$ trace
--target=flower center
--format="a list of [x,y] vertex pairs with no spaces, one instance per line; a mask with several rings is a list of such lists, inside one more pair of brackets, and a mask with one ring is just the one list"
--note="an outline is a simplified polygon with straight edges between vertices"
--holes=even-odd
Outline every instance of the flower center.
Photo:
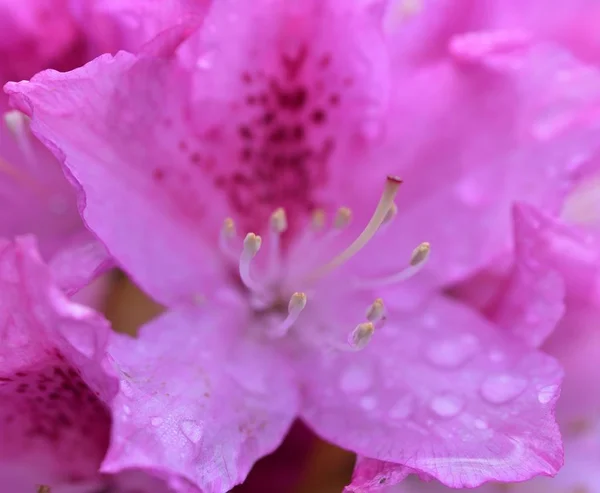
[[[326,261],[314,258],[331,249],[330,244],[351,224],[352,211],[344,206],[337,210],[331,229],[325,229],[325,213],[321,210],[315,211],[310,225],[296,242],[294,250],[301,253],[301,260],[287,263],[282,249],[281,236],[287,229],[286,211],[282,207],[271,213],[266,254],[262,256],[257,255],[263,248],[263,239],[251,231],[242,240],[237,235],[234,221],[230,218],[225,219],[220,236],[220,248],[225,257],[237,264],[240,280],[249,296],[250,306],[258,313],[281,313],[281,320],[268,332],[271,337],[284,337],[298,322],[310,299],[314,297],[316,284],[360,252],[375,236],[380,229],[392,221],[397,212],[394,200],[401,182],[398,178],[389,176],[386,180],[385,187],[374,213],[361,233],[343,250]],[[426,264],[431,246],[424,242],[415,248],[407,265],[389,275],[379,278],[356,279],[352,287],[358,290],[371,289],[401,282],[415,275]],[[365,321],[361,322],[350,332],[345,349],[362,349],[369,342],[377,326],[385,321],[385,309],[383,299],[377,298],[366,310]]]

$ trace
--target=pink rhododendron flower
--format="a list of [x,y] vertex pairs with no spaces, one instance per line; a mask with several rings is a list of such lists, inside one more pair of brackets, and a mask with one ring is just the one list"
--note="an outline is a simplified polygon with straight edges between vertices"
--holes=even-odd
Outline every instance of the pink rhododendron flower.
[[4,490],[13,493],[31,493],[40,484],[52,485],[52,491],[80,493],[95,491],[104,485],[116,493],[133,493],[140,490],[150,492],[193,492],[192,487],[179,480],[181,486],[158,471],[125,470],[113,475],[102,475],[98,472],[109,443],[111,427],[111,405],[118,388],[118,381],[112,373],[106,350],[110,332],[107,322],[88,308],[68,301],[51,278],[51,271],[43,264],[32,238],[19,238],[13,243],[2,240],[0,247],[0,286],[3,294],[0,309],[1,326],[0,365],[0,434],[2,445],[0,452],[0,482]]
[[[111,446],[103,467],[108,472],[131,467],[161,467],[192,480],[206,493],[225,491],[243,480],[254,462],[277,446],[296,415],[327,440],[361,454],[371,471],[382,467],[398,479],[411,471],[431,476],[452,487],[476,486],[488,480],[515,481],[555,474],[562,463],[560,437],[552,415],[562,374],[555,361],[437,289],[475,273],[511,247],[511,204],[523,198],[550,211],[558,210],[584,155],[596,147],[593,122],[577,118],[600,93],[599,75],[553,46],[516,38],[465,36],[434,56],[419,58],[408,36],[398,45],[395,33],[384,35],[379,2],[261,0],[253,2],[223,0],[213,4],[202,26],[171,53],[153,50],[139,56],[124,53],[103,57],[67,74],[47,71],[26,82],[6,86],[18,108],[32,117],[32,130],[59,155],[82,190],[85,220],[136,282],[170,310],[144,328],[138,340],[117,337],[109,349],[120,371],[122,392],[115,398]],[[563,125],[548,134],[543,125],[550,113],[564,119]],[[572,76],[569,88],[549,76],[559,69]],[[358,471],[364,492],[382,486]],[[436,248],[426,269],[429,248],[426,239]],[[408,183],[399,194],[399,173]]]

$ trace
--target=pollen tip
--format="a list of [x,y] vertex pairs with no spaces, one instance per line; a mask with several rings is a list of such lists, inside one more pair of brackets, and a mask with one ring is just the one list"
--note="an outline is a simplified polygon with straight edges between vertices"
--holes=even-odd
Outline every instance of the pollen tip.
[[346,207],[341,207],[337,210],[334,222],[334,226],[336,229],[340,229],[344,228],[349,225],[352,219],[352,212],[350,208]]
[[384,316],[385,308],[384,302],[381,298],[377,298],[366,310],[366,317],[369,322],[375,322],[380,320]]
[[235,223],[232,218],[229,217],[224,220],[222,228],[222,232],[224,236],[228,238],[233,238],[231,237],[235,236],[236,231],[235,227]]
[[322,209],[317,209],[313,211],[311,220],[313,229],[316,230],[321,230],[324,228],[325,224],[326,215],[324,210]]
[[10,110],[4,113],[3,117],[5,124],[8,129],[13,135],[18,133],[22,131],[24,125],[29,121],[29,117],[20,111],[18,110]]
[[348,342],[354,349],[359,350],[364,348],[369,342],[374,334],[375,328],[374,324],[371,322],[363,322],[365,323],[358,324],[351,334],[350,334]]
[[288,306],[288,311],[291,312],[301,310],[305,308],[307,301],[307,295],[303,292],[295,292],[291,297]]
[[387,178],[388,183],[393,183],[399,185],[403,183],[403,180],[397,176],[393,175],[388,175]]
[[422,264],[428,259],[430,252],[430,244],[427,242],[423,242],[413,250],[410,260],[410,265],[414,267]]
[[246,236],[243,243],[244,249],[245,252],[253,256],[259,251],[262,242],[262,238],[254,233],[250,232]]
[[284,208],[278,208],[272,213],[270,221],[270,225],[273,232],[280,234],[286,231],[288,226],[286,214]]

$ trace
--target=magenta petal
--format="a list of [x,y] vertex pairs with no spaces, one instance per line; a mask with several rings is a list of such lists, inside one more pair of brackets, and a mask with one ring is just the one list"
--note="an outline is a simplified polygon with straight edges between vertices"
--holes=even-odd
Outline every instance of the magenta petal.
[[66,294],[73,294],[89,284],[93,279],[114,266],[114,262],[103,245],[88,231],[83,229],[77,234],[65,239],[61,249],[56,252],[48,262],[56,281]]
[[108,445],[111,417],[107,406],[116,392],[116,380],[105,372],[105,349],[109,333],[108,323],[89,309],[69,302],[52,282],[48,268],[42,264],[33,241],[26,237],[11,243],[3,242],[0,246],[0,286],[3,294],[0,309],[1,327],[0,362],[0,483],[12,491],[36,484],[70,483],[94,477]]
[[563,463],[560,437],[553,414],[563,372],[552,358],[528,348],[514,338],[506,336],[465,307],[438,296],[413,314],[390,313],[385,327],[375,334],[370,346],[358,353],[332,355],[306,354],[298,362],[305,392],[302,417],[325,439],[365,456],[396,463],[430,475],[453,487],[473,487],[490,480],[510,481],[523,480],[538,474],[553,475]]
[[[391,255],[409,250],[424,239],[432,244],[431,259],[419,282],[431,277],[435,284],[442,285],[469,277],[510,248],[512,220],[510,210],[515,201],[522,200],[557,213],[579,170],[598,148],[597,123],[584,118],[591,106],[600,100],[600,73],[596,68],[580,63],[567,52],[556,47],[536,44],[504,51],[501,33],[487,32],[455,39],[463,50],[469,49],[472,56],[469,61],[447,58],[432,60],[410,69],[402,67],[398,70],[396,91],[389,125],[387,145],[382,147],[382,160],[394,165],[406,184],[398,195],[397,204],[400,211],[387,238],[396,246],[389,249]],[[569,78],[569,84],[564,84],[557,73]],[[386,260],[384,251],[379,257]]]
[[514,209],[515,265],[506,285],[495,307],[489,310],[489,315],[501,326],[508,328],[518,337],[535,347],[539,346],[554,330],[565,312],[565,281],[553,259],[551,240],[545,232],[552,220],[529,206],[517,205]]
[[240,321],[221,310],[202,315],[197,312],[170,312],[143,328],[139,339],[133,340],[123,336],[115,342],[110,351],[122,376],[121,391],[115,402],[116,418],[113,426],[112,443],[102,470],[109,472],[133,467],[158,468],[189,478],[206,493],[224,492],[244,480],[254,462],[277,447],[294,419],[298,406],[298,397],[290,371],[283,360],[269,348],[250,340],[241,340],[231,334],[231,329],[239,325]]
[[[216,241],[224,214],[220,215],[217,199],[209,208],[205,202],[210,196],[199,174],[190,189],[187,172],[190,163],[180,160],[179,141],[189,138],[194,128],[186,128],[182,119],[189,87],[189,76],[163,61],[139,61],[132,55],[122,52],[115,57],[102,56],[84,67],[66,74],[49,71],[38,74],[31,82],[18,86],[25,92],[14,97],[25,112],[34,110],[32,129],[43,136],[43,140],[54,148],[58,147],[67,167],[82,187],[83,216],[87,223],[103,241],[119,263],[125,266],[143,288],[163,303],[172,304],[191,299],[218,267],[218,263],[213,257],[216,253],[206,248],[208,239]],[[211,223],[203,222],[207,214],[215,214],[219,219]],[[115,119],[118,108],[128,113]],[[47,90],[53,87],[67,87],[65,91]],[[169,102],[162,98],[167,93],[173,99]],[[105,115],[107,103],[113,113]]]

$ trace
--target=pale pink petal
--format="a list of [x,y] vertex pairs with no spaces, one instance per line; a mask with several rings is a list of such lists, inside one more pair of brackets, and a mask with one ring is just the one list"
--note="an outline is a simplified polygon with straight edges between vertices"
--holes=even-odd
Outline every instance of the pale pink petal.
[[440,297],[432,299],[413,314],[389,313],[385,326],[373,336],[371,343],[360,352],[297,354],[300,375],[303,380],[304,396],[303,418],[325,439],[364,456],[397,463],[399,468],[406,466],[434,477],[451,487],[473,487],[490,480],[510,481],[527,479],[538,474],[554,475],[563,462],[559,431],[552,416],[562,375],[560,368],[552,358],[527,348],[515,338],[507,336],[466,307]]
[[103,245],[86,229],[81,224],[81,231],[77,234],[64,238],[62,246],[49,260],[49,265],[56,281],[67,294],[73,294],[103,273],[114,266],[114,262]]
[[373,257],[389,264],[391,255],[410,249],[425,239],[433,245],[429,266],[419,277],[421,283],[429,281],[437,285],[466,278],[509,249],[511,244],[511,206],[515,201],[524,200],[554,212],[558,211],[580,168],[594,153],[598,145],[598,121],[581,121],[582,113],[600,98],[600,71],[579,62],[560,49],[543,45],[524,45],[507,51],[502,44],[508,42],[499,34],[482,32],[455,38],[446,57],[413,67],[400,67],[396,75],[397,81],[386,141],[380,148],[380,159],[387,163],[389,170],[403,177],[405,183],[396,200],[400,214],[386,234],[389,256],[381,246]]
[[[519,483],[507,484],[489,484],[470,490],[474,493],[577,493],[600,493],[600,471],[597,466],[600,459],[600,441],[597,427],[576,436],[565,438],[565,465],[554,478],[546,478],[542,477]],[[410,477],[400,484],[389,488],[382,487],[381,493],[452,493],[454,490],[442,485],[437,481],[424,482],[414,477]],[[376,491],[358,489],[357,492]]]
[[298,397],[292,377],[285,361],[270,348],[256,341],[240,339],[238,329],[244,319],[222,309],[209,311],[170,312],[143,328],[140,338],[135,341],[124,336],[115,341],[110,351],[121,374],[121,392],[113,405],[116,412],[111,445],[102,469],[111,472],[133,467],[162,468],[169,473],[187,477],[205,493],[224,492],[244,480],[254,462],[277,447],[294,419],[298,406]]
[[[26,98],[40,98],[32,126],[45,136],[61,135],[61,154],[67,157],[65,164],[70,167],[74,177],[85,187],[84,218],[102,239],[116,259],[130,271],[141,286],[160,301],[171,304],[191,299],[202,287],[218,265],[206,247],[207,239],[216,239],[220,225],[208,230],[202,219],[207,211],[199,197],[207,197],[207,188],[196,174],[192,187],[186,187],[192,168],[178,158],[180,133],[191,132],[182,121],[187,85],[185,74],[159,61],[137,63],[134,56],[121,52],[116,58],[103,56],[81,69],[68,74],[45,72],[35,78],[39,81],[25,84],[24,88],[34,90]],[[54,84],[70,88],[61,94],[44,91]],[[142,143],[152,135],[156,149]],[[106,114],[107,103],[112,98],[114,107]],[[118,105],[128,113],[119,116],[116,112]],[[152,121],[152,130],[141,128]],[[162,102],[147,100],[161,96]],[[85,110],[81,112],[82,98],[85,99]],[[162,92],[173,100],[168,101],[163,98]],[[50,129],[47,122],[59,124]],[[135,94],[136,102],[127,94]],[[148,111],[157,113],[149,117]],[[130,108],[124,98],[132,103]],[[72,117],[63,118],[68,112]]]
[[116,379],[105,371],[105,349],[110,330],[106,321],[87,308],[69,302],[52,281],[47,267],[43,265],[31,238],[22,238],[13,243],[3,242],[0,248],[0,282],[2,293],[0,308],[0,394],[0,442],[0,474],[3,487],[15,486],[10,492],[29,485],[80,481],[95,476],[108,445],[111,419],[108,405],[116,392]]
[[[534,347],[538,347],[555,329],[565,312],[565,280],[561,273],[559,265],[554,260],[553,243],[559,248],[558,242],[554,242],[547,232],[552,220],[529,206],[519,204],[514,209],[515,264],[505,283],[499,283],[504,290],[495,305],[487,309],[488,315],[501,326],[509,328],[515,335]],[[575,253],[584,249],[573,242],[572,249]]]
[[112,265],[106,250],[84,226],[78,213],[75,193],[62,172],[60,165],[48,150],[31,134],[27,120],[21,113],[13,112],[10,116],[11,123],[0,123],[0,235],[9,238],[24,234],[36,234],[42,257],[51,265],[55,279],[68,294],[74,293]]

